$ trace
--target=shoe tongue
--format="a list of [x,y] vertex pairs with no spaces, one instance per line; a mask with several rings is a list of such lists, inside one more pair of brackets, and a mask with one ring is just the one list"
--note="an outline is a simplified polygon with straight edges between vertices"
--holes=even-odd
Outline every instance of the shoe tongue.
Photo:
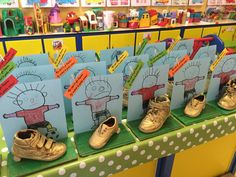
[[192,101],[192,105],[196,106],[199,102],[197,99],[193,99]]
[[105,128],[109,128],[110,127],[105,124],[102,124],[100,130],[101,131],[105,129]]

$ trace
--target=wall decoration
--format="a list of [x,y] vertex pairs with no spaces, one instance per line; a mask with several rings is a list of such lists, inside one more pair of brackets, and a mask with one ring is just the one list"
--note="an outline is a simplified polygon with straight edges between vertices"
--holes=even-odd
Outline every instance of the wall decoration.
[[84,7],[105,7],[106,3],[105,5],[105,0],[81,0],[81,6]]
[[187,5],[188,4],[188,0],[172,0],[172,5],[175,6],[180,6]]
[[79,7],[79,0],[52,0],[52,4],[58,3],[57,4],[61,7]]
[[152,0],[152,5],[155,6],[167,6],[171,5],[171,0]]
[[14,8],[19,7],[18,0],[1,0],[0,3],[0,8]]
[[151,0],[131,0],[131,6],[150,6],[151,4]]
[[203,5],[203,1],[205,0],[189,0],[189,5]]
[[[107,0],[107,6],[109,7],[124,6],[130,6],[130,0]],[[139,0],[141,1],[143,0]]]
[[41,8],[42,7],[52,7],[53,5],[52,0],[21,0],[21,5],[23,8],[32,7],[34,6],[32,5],[36,3],[37,5],[39,2]]
[[222,0],[208,0],[208,5],[221,5],[222,4]]

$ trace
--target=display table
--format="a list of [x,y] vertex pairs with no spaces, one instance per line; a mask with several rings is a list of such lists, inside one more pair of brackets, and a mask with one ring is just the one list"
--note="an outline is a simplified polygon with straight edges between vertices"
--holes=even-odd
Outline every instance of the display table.
[[[68,176],[72,177],[79,176],[83,177],[90,176],[88,177],[106,176],[110,174],[113,174],[126,169],[137,166],[141,164],[180,152],[199,145],[235,132],[236,124],[236,114],[230,114],[232,115],[217,117],[213,119],[204,121],[190,126],[185,126],[181,129],[158,136],[144,141],[139,141],[136,137],[136,142],[132,144],[108,151],[83,158],[79,157],[76,161],[64,164],[64,165],[49,169],[30,175],[30,176],[39,177]],[[5,146],[4,139],[1,131],[0,138],[0,148],[3,156],[2,159],[1,176],[7,176],[7,169],[6,158],[8,150]],[[70,133],[69,136],[72,137],[74,133]],[[70,139],[73,141],[73,138]]]

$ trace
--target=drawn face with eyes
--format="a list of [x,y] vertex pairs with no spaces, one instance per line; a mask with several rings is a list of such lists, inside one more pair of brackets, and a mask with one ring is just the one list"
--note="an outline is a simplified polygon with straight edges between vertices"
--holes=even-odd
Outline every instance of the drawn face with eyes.
[[101,98],[108,96],[111,94],[112,88],[109,82],[104,80],[94,80],[96,81],[92,81],[86,85],[85,93],[88,98],[98,99]]
[[231,58],[227,60],[223,63],[222,68],[222,72],[226,72],[225,73],[230,71],[233,70],[236,64],[236,60],[235,62],[236,59],[235,58]]
[[47,93],[46,92],[42,92],[38,90],[34,89],[32,90],[27,90],[20,93],[13,102],[14,104],[18,106],[22,109],[24,110],[28,110],[35,109],[44,105],[45,103],[45,98],[47,95]]
[[199,76],[200,70],[201,69],[197,66],[193,66],[195,65],[189,67],[184,71],[184,75],[186,79],[192,79],[198,76]]

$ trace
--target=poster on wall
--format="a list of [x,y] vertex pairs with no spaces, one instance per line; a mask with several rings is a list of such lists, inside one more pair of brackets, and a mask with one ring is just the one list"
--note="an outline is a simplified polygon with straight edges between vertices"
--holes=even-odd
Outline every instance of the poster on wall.
[[39,3],[40,5],[40,7],[52,7],[53,5],[52,0],[21,0],[21,5],[23,8],[32,7],[33,7],[34,2],[35,3]]
[[19,7],[18,2],[18,0],[0,0],[0,8],[12,8]]
[[235,5],[236,4],[236,0],[223,0],[222,3],[222,5]]
[[81,0],[81,6],[84,7],[105,7],[105,0]]
[[174,6],[178,6],[187,5],[188,4],[188,0],[172,0],[172,5]]
[[79,7],[79,0],[52,0],[52,4],[58,3],[57,4],[61,7]]
[[189,0],[189,5],[195,5],[193,6],[198,5],[203,5],[203,1],[205,0]]
[[[119,7],[126,6],[130,6],[130,0],[107,0],[107,6],[110,7],[114,7],[121,6]],[[138,1],[146,1],[144,0],[135,0]]]
[[153,6],[166,6],[171,5],[171,0],[153,0],[152,3]]
[[131,6],[150,6],[151,2],[151,0],[131,0]]
[[208,0],[208,5],[221,5],[221,0]]

